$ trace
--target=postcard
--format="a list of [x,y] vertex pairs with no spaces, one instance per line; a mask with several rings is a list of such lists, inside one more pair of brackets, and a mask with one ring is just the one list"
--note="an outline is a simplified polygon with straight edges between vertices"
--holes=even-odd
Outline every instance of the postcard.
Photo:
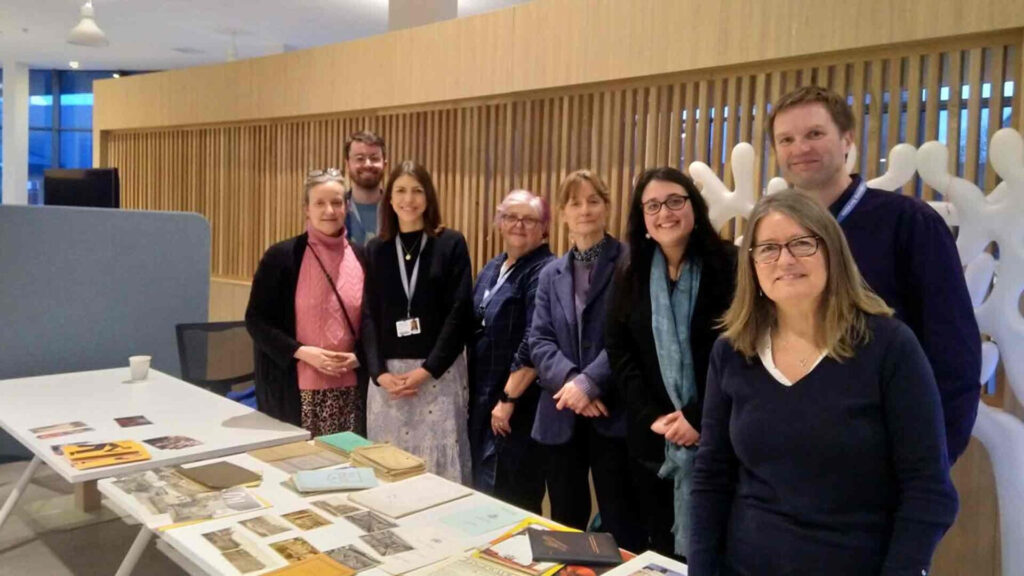
[[267,537],[290,531],[292,528],[281,523],[272,516],[265,515],[240,521],[239,524],[261,537]]
[[174,450],[187,448],[203,444],[199,441],[185,436],[164,436],[143,440],[144,442],[162,450]]
[[145,416],[141,415],[135,415],[137,416],[119,417],[113,419],[122,427],[132,427],[153,424]]
[[331,522],[309,509],[303,509],[280,515],[285,519],[293,524],[300,529],[305,531],[331,525]]
[[248,551],[243,548],[236,549],[222,552],[223,557],[237,570],[241,573],[244,574],[261,570],[267,567],[263,563]]
[[95,429],[89,427],[80,428],[67,430],[57,431],[37,435],[37,439],[47,439],[70,435],[92,431]]
[[347,545],[325,552],[332,558],[341,564],[358,572],[378,566],[380,562],[359,548],[353,545]]
[[[56,436],[75,433],[89,427],[84,422],[78,421],[69,422],[45,426],[29,429],[30,432],[42,438],[41,434],[52,434]],[[54,434],[59,432],[65,434]]]
[[393,518],[398,518],[471,495],[473,491],[463,486],[431,474],[425,474],[349,495],[350,501]]
[[240,548],[241,544],[233,538],[233,531],[231,527],[202,534],[202,536],[220,551],[224,552]]
[[378,554],[385,557],[413,550],[413,547],[405,540],[389,529],[360,536],[360,538]]
[[336,517],[340,517],[357,512],[364,511],[360,507],[350,504],[346,499],[339,497],[333,497],[311,502],[312,505]]
[[304,560],[320,553],[317,549],[301,537],[270,543],[269,546],[287,561],[291,564]]
[[350,514],[342,517],[345,520],[355,525],[365,532],[370,533],[397,527],[397,525],[389,520],[371,511],[364,511]]

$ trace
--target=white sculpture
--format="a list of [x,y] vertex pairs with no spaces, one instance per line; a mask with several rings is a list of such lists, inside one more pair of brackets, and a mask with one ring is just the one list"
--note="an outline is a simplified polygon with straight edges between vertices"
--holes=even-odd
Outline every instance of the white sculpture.
[[[918,170],[924,181],[945,195],[956,209],[960,224],[957,246],[962,262],[969,262],[965,276],[981,331],[993,340],[983,344],[981,383],[988,381],[994,373],[998,360],[1002,359],[1008,382],[1016,397],[1024,400],[1024,355],[1019,352],[1024,343],[1024,319],[1020,311],[1020,298],[1024,288],[1024,194],[1024,141],[1014,129],[1001,129],[993,136],[988,152],[989,163],[1003,180],[987,197],[975,184],[949,173],[947,148],[939,142],[928,142],[917,152]],[[1003,574],[1008,575],[1024,574],[1024,503],[1024,423],[1008,413],[981,403],[973,433],[985,446],[993,463],[1000,514]],[[984,249],[994,241],[999,251],[998,261]]]
[[720,230],[724,225],[734,218],[747,216],[753,208],[755,200],[754,187],[754,166],[755,150],[751,144],[744,142],[734,146],[731,158],[731,165],[735,189],[731,192],[718,176],[707,164],[698,161],[689,164],[689,173],[693,180],[702,186],[701,196],[706,200],[709,210],[709,219],[716,230]]

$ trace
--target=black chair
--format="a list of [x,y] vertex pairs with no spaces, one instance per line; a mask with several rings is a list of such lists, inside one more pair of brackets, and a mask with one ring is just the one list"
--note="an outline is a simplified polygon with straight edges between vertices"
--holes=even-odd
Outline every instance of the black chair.
[[249,405],[255,406],[253,387],[244,387],[239,385],[254,381],[254,364],[253,343],[243,321],[230,322],[176,324],[176,331],[182,379],[215,393],[223,395]]

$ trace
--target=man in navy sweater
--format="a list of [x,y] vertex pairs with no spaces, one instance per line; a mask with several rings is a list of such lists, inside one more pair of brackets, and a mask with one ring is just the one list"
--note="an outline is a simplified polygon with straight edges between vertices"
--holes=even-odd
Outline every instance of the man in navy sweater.
[[980,336],[953,236],[939,215],[922,201],[902,194],[868,188],[861,176],[847,173],[845,159],[853,141],[855,118],[844,97],[820,87],[802,87],[781,97],[767,119],[767,128],[781,173],[791,186],[820,200],[840,222],[863,278],[915,333],[933,369],[942,402],[950,463],[954,462],[967,447],[976,416],[980,393]]

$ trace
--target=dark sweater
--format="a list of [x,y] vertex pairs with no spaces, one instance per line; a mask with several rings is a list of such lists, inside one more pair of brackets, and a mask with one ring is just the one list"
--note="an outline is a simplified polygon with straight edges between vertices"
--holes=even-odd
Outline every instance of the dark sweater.
[[936,545],[956,517],[957,497],[949,476],[939,400],[929,364],[911,331],[897,319],[874,317],[869,320],[872,341],[857,348],[855,357],[841,364],[827,357],[792,387],[783,386],[768,373],[758,358],[746,360],[723,338],[713,348],[707,383],[702,435],[693,478],[692,541],[689,557],[690,576],[722,574],[793,575],[921,575],[927,570]]
[[[976,418],[980,392],[980,335],[954,239],[946,224],[936,212],[918,199],[891,192],[869,189],[856,207],[841,224],[859,269],[870,287],[891,306],[917,337],[933,369],[943,408],[948,454],[953,463],[966,448]],[[836,216],[853,194],[861,178],[854,174],[852,184],[829,209]]]
[[406,318],[407,299],[399,271],[396,247],[393,239],[385,242],[377,237],[366,245],[366,271],[363,310],[362,336],[369,373],[375,379],[386,371],[385,360],[390,359],[425,359],[423,366],[434,378],[440,378],[464,350],[472,317],[472,298],[469,254],[465,239],[458,231],[445,229],[437,237],[430,237],[419,256],[419,276],[411,305],[411,316],[419,319],[420,333],[399,338],[395,323]]

